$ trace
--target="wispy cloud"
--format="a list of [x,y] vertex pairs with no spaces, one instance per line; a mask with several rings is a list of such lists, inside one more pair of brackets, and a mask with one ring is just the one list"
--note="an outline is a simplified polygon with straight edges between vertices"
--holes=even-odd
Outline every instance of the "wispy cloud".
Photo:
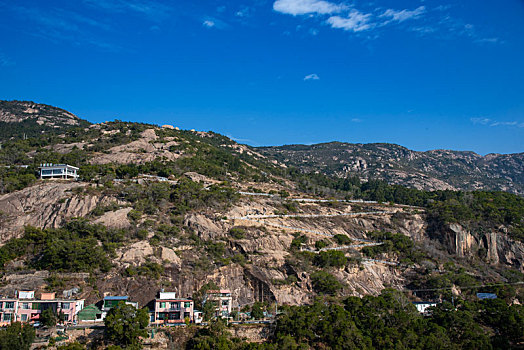
[[213,17],[204,17],[202,21],[202,25],[207,28],[225,29],[229,27],[227,23],[220,19]]
[[172,12],[172,8],[166,4],[151,0],[82,0],[85,4],[108,12],[119,13],[132,12],[144,16],[153,21],[161,21],[169,17],[170,13]]
[[101,31],[106,32],[112,30],[111,25],[107,22],[90,18],[76,12],[59,9],[51,9],[35,7],[15,6],[9,6],[7,10],[14,16],[22,18],[29,23],[30,30],[28,34],[55,42],[67,42],[74,45],[86,45],[95,46],[105,51],[122,51],[121,47],[108,42],[103,39],[99,39],[100,36],[94,34]]
[[0,67],[6,67],[14,65],[14,62],[5,55],[4,54],[0,52]]
[[425,6],[421,6],[413,10],[409,10],[405,9],[401,10],[388,9],[378,16],[381,18],[390,18],[383,24],[387,24],[391,22],[398,22],[400,23],[410,19],[415,19],[420,17],[426,11]]
[[415,8],[396,9],[390,8],[376,7],[372,3],[364,4],[362,8],[358,8],[353,4],[340,0],[329,1],[325,0],[275,0],[272,7],[276,12],[303,18],[307,20],[321,20],[332,28],[338,29],[357,34],[364,32],[373,32],[365,37],[369,38],[378,38],[383,31],[398,26],[422,36],[430,36],[442,39],[461,37],[468,37],[474,42],[482,44],[504,43],[499,37],[481,35],[473,25],[451,16],[448,11],[454,6],[448,5],[442,5],[434,7],[419,6]]
[[306,75],[303,80],[305,81],[312,80],[320,80],[320,77],[316,74],[308,74],[310,75]]
[[251,9],[249,7],[245,7],[235,12],[235,16],[243,18],[248,17],[251,15]]
[[373,25],[370,21],[371,14],[366,14],[362,13],[357,10],[352,10],[347,17],[333,16],[328,18],[327,23],[330,24],[332,28],[339,28],[348,31],[358,32],[370,29]]
[[473,124],[477,124],[484,125],[492,127],[505,126],[513,127],[524,128],[524,122],[514,121],[499,121],[484,117],[475,117],[477,118],[472,118],[470,119]]
[[352,117],[351,122],[356,123],[361,123],[362,121],[361,119],[357,118],[353,118]]
[[278,12],[295,16],[299,15],[314,14],[331,14],[340,12],[348,7],[342,4],[336,4],[331,2],[320,0],[276,0],[273,5],[273,9]]

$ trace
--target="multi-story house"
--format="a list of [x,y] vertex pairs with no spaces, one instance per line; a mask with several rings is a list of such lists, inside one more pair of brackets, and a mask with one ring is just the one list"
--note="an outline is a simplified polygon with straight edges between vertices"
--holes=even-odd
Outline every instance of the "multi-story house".
[[17,321],[18,300],[15,298],[0,298],[0,326],[5,326],[13,322]]
[[138,308],[138,303],[129,301],[129,297],[127,296],[105,296],[103,300],[102,309],[101,307],[102,315],[102,319],[106,319],[105,318],[110,309],[118,305],[118,303],[123,302],[126,304],[134,306],[136,308]]
[[207,291],[206,295],[203,302],[213,302],[215,305],[215,316],[220,317],[227,318],[231,314],[232,308],[232,296],[230,290],[224,289],[226,290],[211,290]]
[[41,293],[40,299],[36,299],[33,291],[20,291],[18,297],[17,321],[26,322],[38,320],[42,312],[50,308],[56,315],[60,316],[64,323],[69,323],[76,322],[76,316],[79,311],[83,309],[84,305],[84,300],[57,298],[55,297],[55,293]]
[[154,300],[154,312],[151,318],[151,322],[154,324],[177,324],[184,323],[187,318],[190,322],[194,322],[194,304],[193,300],[186,298],[177,298],[175,292],[160,292],[158,298]]

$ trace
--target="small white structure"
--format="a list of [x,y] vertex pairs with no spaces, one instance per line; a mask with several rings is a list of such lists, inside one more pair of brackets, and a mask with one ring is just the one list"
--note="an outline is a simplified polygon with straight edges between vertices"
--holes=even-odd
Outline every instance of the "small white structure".
[[202,311],[194,310],[193,314],[194,316],[194,323],[197,324],[201,324],[203,320],[203,313]]
[[434,307],[438,304],[436,302],[432,302],[426,301],[428,302],[413,302],[413,304],[419,312],[425,315],[429,315],[429,310],[426,310],[430,307]]
[[35,292],[33,291],[18,291],[18,298],[21,299],[34,299],[35,297]]
[[77,172],[79,168],[69,165],[65,164],[58,164],[46,163],[40,165],[39,170],[40,175],[40,179],[54,179],[52,178],[59,179],[78,179],[78,175]]

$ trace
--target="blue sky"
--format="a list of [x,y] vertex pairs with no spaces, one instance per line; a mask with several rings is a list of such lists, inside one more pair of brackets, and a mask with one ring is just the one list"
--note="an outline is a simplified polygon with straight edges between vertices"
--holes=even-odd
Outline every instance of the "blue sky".
[[476,151],[480,154],[524,152],[524,0],[407,1],[267,0],[238,1],[82,0],[0,0],[0,99],[30,100],[62,107],[92,122],[117,119],[176,125],[187,129],[212,130],[252,145],[272,145],[334,141],[397,143],[416,150],[443,148]]

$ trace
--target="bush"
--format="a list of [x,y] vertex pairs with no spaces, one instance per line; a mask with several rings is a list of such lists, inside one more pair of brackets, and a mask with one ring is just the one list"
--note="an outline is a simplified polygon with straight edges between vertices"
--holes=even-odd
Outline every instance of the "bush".
[[238,227],[234,227],[229,230],[229,234],[235,239],[241,239],[245,238],[245,234],[246,232],[244,228]]
[[332,250],[327,251],[323,251],[316,255],[314,260],[314,264],[322,268],[330,267],[334,267],[339,268],[344,267],[347,263],[348,259],[342,251]]
[[326,240],[320,240],[315,242],[315,246],[317,250],[320,250],[330,245],[329,244]]
[[317,293],[324,294],[334,295],[335,294],[342,289],[342,285],[334,276],[327,272],[323,271],[317,271],[311,275],[312,284],[314,289]]
[[335,241],[336,239],[337,244],[342,245],[348,245],[352,243],[352,241],[348,236],[341,234],[336,234],[334,237]]

